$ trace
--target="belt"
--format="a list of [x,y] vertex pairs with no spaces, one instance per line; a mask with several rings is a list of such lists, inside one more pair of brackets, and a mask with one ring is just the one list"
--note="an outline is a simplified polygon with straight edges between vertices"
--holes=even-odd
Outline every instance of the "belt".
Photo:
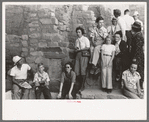
[[111,56],[113,55],[104,54],[102,55],[107,56],[113,57]]

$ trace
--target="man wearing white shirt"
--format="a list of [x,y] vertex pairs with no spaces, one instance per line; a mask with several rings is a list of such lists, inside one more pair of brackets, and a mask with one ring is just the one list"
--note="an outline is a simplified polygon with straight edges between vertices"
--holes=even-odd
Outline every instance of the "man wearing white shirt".
[[140,19],[139,21],[139,15],[138,11],[135,11],[133,15],[134,20],[141,23],[141,29],[143,32],[143,23]]
[[118,24],[117,23],[117,19],[113,17],[111,21],[112,23],[112,25],[107,27],[108,34],[109,34],[113,43],[114,40],[114,34],[118,31],[120,31],[120,28]]
[[14,95],[13,99],[29,99],[29,89],[31,89],[32,88],[28,82],[29,82],[28,75],[29,72],[27,71],[31,70],[31,67],[27,64],[24,63],[21,57],[17,56],[15,56],[14,55],[13,60],[15,66],[11,69],[10,74],[11,77],[12,75],[13,79],[13,97]]
[[125,22],[126,26],[126,31],[127,43],[129,51],[130,53],[131,51],[131,42],[132,38],[131,29],[134,22],[133,16],[132,18],[129,14],[130,13],[128,9],[127,8],[124,12],[124,14],[123,18]]
[[121,11],[118,9],[114,9],[113,11],[114,15],[117,19],[118,25],[119,25],[122,32],[122,40],[126,41],[126,34],[125,33],[126,29],[126,25],[124,20],[122,16],[121,18]]

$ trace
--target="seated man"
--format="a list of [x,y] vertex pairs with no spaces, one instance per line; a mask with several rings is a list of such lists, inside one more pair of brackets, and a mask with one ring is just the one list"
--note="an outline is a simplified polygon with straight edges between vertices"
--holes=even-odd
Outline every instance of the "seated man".
[[15,66],[11,69],[10,74],[10,76],[14,77],[13,78],[13,89],[12,87],[13,91],[13,99],[29,99],[29,89],[31,89],[32,88],[30,84],[27,82],[29,82],[28,77],[28,73],[29,69],[31,72],[31,67],[27,64],[23,63],[22,58],[18,56],[14,56],[13,59],[14,64]]
[[103,26],[104,24],[104,18],[101,16],[96,19],[97,27],[95,30],[94,29],[90,36],[91,38],[91,44],[92,44],[90,49],[91,55],[90,63],[92,64],[92,68],[90,72],[90,74],[95,74],[95,75],[99,73],[99,68],[96,67],[97,64],[99,59],[101,46],[103,44],[104,40],[108,34],[107,31],[107,29]]

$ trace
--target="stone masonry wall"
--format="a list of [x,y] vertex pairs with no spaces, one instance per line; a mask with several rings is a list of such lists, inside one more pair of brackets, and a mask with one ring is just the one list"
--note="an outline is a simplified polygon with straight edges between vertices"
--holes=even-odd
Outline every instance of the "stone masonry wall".
[[6,65],[12,65],[12,58],[14,55],[18,55],[22,56],[35,72],[37,69],[37,63],[43,62],[47,68],[47,72],[49,73],[51,80],[60,80],[62,69],[63,64],[68,61],[73,61],[74,57],[74,45],[76,38],[76,33],[75,31],[76,27],[80,26],[84,27],[87,32],[88,28],[92,26],[95,21],[94,12],[90,10],[87,10],[89,6],[73,5],[60,5],[56,6],[52,5],[53,6],[47,5],[33,5],[29,6],[23,5],[13,6],[9,5],[11,6],[6,6]]
[[[87,31],[85,36],[89,37],[89,32],[96,26],[95,22],[96,18],[101,14],[105,19],[105,26],[111,25],[111,20],[112,12],[115,6],[97,5],[96,6],[90,5],[33,5],[7,5],[6,8],[6,71],[13,66],[12,57],[16,55],[22,56],[26,62],[30,65],[36,73],[38,63],[43,62],[46,67],[46,70],[49,74],[51,81],[60,81],[60,78],[62,70],[62,66],[68,61],[74,62],[74,56],[75,58],[74,49],[74,45],[76,38],[76,27],[81,26]],[[99,82],[95,82],[96,80],[92,79],[88,79],[88,82],[94,86],[99,85]],[[131,7],[134,11],[134,6],[127,6],[122,5],[118,8],[123,9]]]

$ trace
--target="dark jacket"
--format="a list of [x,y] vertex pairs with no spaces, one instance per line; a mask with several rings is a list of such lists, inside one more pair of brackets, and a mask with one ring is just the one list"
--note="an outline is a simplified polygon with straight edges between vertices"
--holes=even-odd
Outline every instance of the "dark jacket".
[[129,68],[129,62],[130,62],[128,50],[127,45],[125,41],[121,40],[120,44],[119,45],[120,53],[115,56],[115,61],[117,57],[118,58],[121,58],[122,65],[123,69],[123,71]]
[[127,45],[125,41],[121,40],[120,44],[119,45],[120,53],[117,55],[115,56],[118,57],[123,58],[129,56],[127,55],[128,51]]

